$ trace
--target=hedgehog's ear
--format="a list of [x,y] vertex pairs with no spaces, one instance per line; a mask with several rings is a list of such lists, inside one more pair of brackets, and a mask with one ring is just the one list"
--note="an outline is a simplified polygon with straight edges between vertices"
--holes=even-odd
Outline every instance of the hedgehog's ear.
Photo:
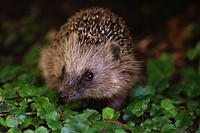
[[112,45],[111,48],[111,52],[113,56],[114,60],[118,60],[120,57],[120,47],[116,45]]

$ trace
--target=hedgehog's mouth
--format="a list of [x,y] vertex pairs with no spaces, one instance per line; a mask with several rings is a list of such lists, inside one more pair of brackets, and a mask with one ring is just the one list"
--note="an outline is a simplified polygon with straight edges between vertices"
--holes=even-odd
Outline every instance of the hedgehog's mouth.
[[57,94],[58,98],[61,103],[64,103],[77,100],[81,98],[81,94],[75,91],[68,92],[64,91],[59,91]]

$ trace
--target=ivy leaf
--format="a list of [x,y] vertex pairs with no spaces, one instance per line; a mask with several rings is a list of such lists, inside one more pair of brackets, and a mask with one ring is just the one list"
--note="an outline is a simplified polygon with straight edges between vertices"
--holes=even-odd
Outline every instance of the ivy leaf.
[[167,80],[165,79],[161,79],[154,82],[154,87],[156,91],[156,92],[161,93],[168,88],[169,88],[169,84]]
[[26,128],[27,127],[31,124],[32,118],[28,118],[26,117],[25,121],[20,125],[20,129]]
[[188,111],[180,111],[182,112],[178,113],[176,117],[175,116],[176,122],[175,123],[176,127],[181,128],[186,128],[194,122],[192,120],[196,118],[195,116],[191,115],[190,115]]
[[163,133],[175,133],[176,131],[176,127],[175,129],[174,125],[170,124],[167,124],[163,125],[160,131]]
[[29,106],[26,104],[32,101],[32,99],[30,99],[24,98],[19,104],[23,109],[25,109]]
[[20,115],[16,117],[18,118],[18,124],[22,125],[21,124],[25,121],[26,116],[24,115]]
[[15,117],[8,116],[6,117],[6,121],[5,121],[7,126],[12,128],[17,127],[18,123],[17,124],[17,119]]
[[90,133],[96,133],[103,130],[105,126],[106,125],[102,122],[100,121],[96,121],[92,123],[90,127],[90,128],[87,129],[87,132]]
[[77,112],[69,110],[67,110],[63,112],[62,116],[62,120],[66,122],[66,123],[71,122],[72,122],[71,118],[75,115],[77,115]]
[[197,83],[192,81],[190,82],[186,82],[188,83],[184,85],[183,90],[186,94],[188,97],[193,98],[200,96],[200,92],[199,89],[200,85]]
[[145,87],[139,86],[135,88],[134,88],[131,93],[131,97],[134,98],[140,97],[151,96],[155,95],[155,89],[153,87],[147,86]]
[[67,123],[69,124],[65,124],[63,128],[61,129],[61,133],[81,133],[86,132],[86,131],[89,127],[89,125],[85,125],[84,123],[75,123],[77,124],[73,123]]
[[26,85],[20,86],[23,88],[19,91],[19,95],[22,97],[34,96],[38,97],[45,93],[48,89],[47,87],[40,87],[36,88],[35,86],[28,84],[24,84]]
[[133,133],[133,129],[134,130],[136,125],[135,124],[133,121],[128,121],[130,122],[126,122],[128,123],[126,124]]
[[114,117],[115,111],[114,109],[107,107],[103,109],[102,112],[102,116],[104,120],[108,119],[112,119]]
[[46,127],[42,126],[39,127],[35,129],[35,133],[49,133]]
[[151,85],[152,85],[159,80],[162,80],[170,78],[174,72],[174,64],[173,60],[168,54],[164,53],[161,57],[160,60],[150,59],[147,61],[147,68],[148,80],[148,84]]
[[61,129],[62,127],[62,126],[58,121],[52,120],[48,120],[47,123],[48,126],[53,130]]
[[9,113],[9,114],[14,116],[25,115],[25,110],[20,108],[16,108],[14,109],[10,112]]
[[136,115],[138,117],[144,114],[145,111],[148,107],[148,105],[150,101],[150,99],[144,99],[146,100],[142,100],[140,101],[135,103],[131,103],[125,110],[125,112],[131,114],[129,113]]
[[48,120],[58,120],[59,116],[59,114],[57,113],[55,105],[51,104],[48,104],[50,105],[46,108],[44,108],[46,113],[45,115],[45,119]]
[[171,100],[169,99],[164,99],[166,100],[162,100],[161,105],[161,106],[164,110],[164,114],[168,116],[173,118],[177,115],[177,111],[174,105],[173,105]]
[[19,90],[19,87],[17,87],[11,83],[7,83],[3,85],[4,90],[7,90],[3,92],[2,96],[4,99],[8,99],[17,98],[18,96],[16,92]]
[[[154,130],[155,131],[160,131],[162,129],[163,131],[167,131],[167,130],[170,126],[170,131],[172,127],[173,129],[173,125],[171,125],[171,121],[164,116],[163,117],[157,116],[155,117],[154,118],[145,120],[141,125],[141,127],[142,127],[147,130],[150,131]],[[166,125],[168,125],[167,127],[163,127]]]
[[44,120],[42,120],[38,117],[34,117],[33,119],[32,117],[31,124],[32,125],[36,127],[40,127],[39,126],[44,123]]
[[46,97],[40,97],[38,98],[34,98],[35,103],[38,104],[39,107],[43,107],[44,108],[49,106],[49,99]]
[[61,129],[61,133],[79,133],[77,132],[75,127],[72,127],[68,125],[67,125]]
[[47,107],[43,106],[45,107],[41,107],[37,109],[37,115],[41,117],[41,119],[50,120],[58,120],[59,116],[59,115],[56,110],[55,105],[54,105],[50,103],[49,103]]
[[100,120],[100,114],[95,110],[90,109],[86,109],[86,111],[85,109],[82,115],[83,116],[90,121]]
[[22,133],[22,131],[20,129],[16,128],[11,128],[6,132],[9,133]]
[[4,102],[3,101],[0,105],[0,113],[9,112],[13,109],[13,107]]
[[23,132],[24,133],[34,133],[34,131],[29,129],[28,129]]
[[115,113],[112,119],[113,120],[117,120],[120,116],[121,115],[119,111],[115,112]]
[[162,111],[162,107],[161,109],[160,105],[154,104],[153,102],[152,107],[150,111],[150,116],[154,117],[159,116],[160,116],[160,115]]
[[2,117],[0,117],[0,125],[5,126],[3,127],[7,127],[6,124],[6,123]]

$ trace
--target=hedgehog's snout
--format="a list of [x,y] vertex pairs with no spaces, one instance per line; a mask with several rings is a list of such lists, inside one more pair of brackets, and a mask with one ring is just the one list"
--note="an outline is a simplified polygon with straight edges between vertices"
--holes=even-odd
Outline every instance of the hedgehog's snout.
[[66,103],[65,102],[79,99],[81,95],[79,92],[78,94],[76,90],[71,90],[68,88],[69,89],[61,90],[57,93],[57,96],[59,100],[61,103],[62,104]]
[[65,101],[69,99],[69,95],[65,92],[63,91],[59,91],[57,95],[60,102],[63,104],[65,103]]

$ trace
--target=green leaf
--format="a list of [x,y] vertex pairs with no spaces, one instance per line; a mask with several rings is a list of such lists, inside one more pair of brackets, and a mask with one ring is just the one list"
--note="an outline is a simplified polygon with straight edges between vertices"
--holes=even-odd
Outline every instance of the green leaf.
[[2,117],[0,117],[0,125],[5,126],[3,127],[7,127],[6,124],[6,123]]
[[20,97],[26,97],[31,96],[35,96],[34,91],[36,88],[28,84],[27,84],[23,86],[23,90],[22,88],[19,92]]
[[56,109],[55,105],[51,104],[49,104],[49,106],[44,108],[44,109],[46,113],[44,119],[49,120],[58,120],[59,116],[60,116],[56,110]]
[[165,131],[169,128],[168,127],[164,127],[164,126],[172,123],[171,121],[164,116],[163,117],[158,116],[154,117],[155,118],[145,120],[142,124],[141,122],[141,128],[142,126],[145,130],[150,131],[158,131],[162,130]]
[[175,133],[176,131],[176,127],[175,129],[174,125],[170,124],[166,124],[162,126],[161,131],[163,133]]
[[161,57],[160,60],[150,59],[147,61],[147,68],[148,80],[148,84],[151,85],[152,85],[159,80],[162,80],[170,78],[174,72],[174,64],[173,60],[168,54],[164,53]]
[[63,122],[64,120],[67,124],[67,122],[71,122],[71,118],[75,117],[73,116],[77,114],[77,112],[71,110],[67,110],[63,112],[62,116]]
[[146,100],[142,100],[138,102],[134,103],[132,103],[129,105],[128,106],[125,110],[125,112],[130,114],[131,113],[137,116],[138,117],[144,114],[145,111],[148,107],[148,105],[150,101],[150,99],[144,99]]
[[127,133],[125,130],[121,129],[115,129],[114,133]]
[[6,112],[10,112],[13,108],[13,107],[9,105],[4,102],[0,104],[0,113]]
[[137,87],[132,90],[131,97],[134,98],[140,97],[151,96],[155,95],[155,89],[153,87],[147,86],[145,87],[139,86]]
[[32,118],[27,118],[26,116],[26,118],[22,124],[20,125],[20,129],[26,128],[27,127],[31,124]]
[[4,99],[8,99],[17,98],[18,96],[16,92],[19,90],[19,87],[17,87],[11,83],[7,83],[3,85],[4,90],[5,90],[2,95],[2,96]]
[[107,107],[103,109],[102,112],[102,116],[104,120],[107,119],[112,119],[114,117],[115,111],[114,109]]
[[32,125],[36,127],[40,127],[39,126],[44,123],[44,120],[42,120],[38,117],[34,117],[33,119],[32,117],[31,124]]
[[112,119],[112,120],[116,120],[117,121],[120,116],[121,115],[119,111],[115,112],[115,113]]
[[87,129],[87,133],[96,133],[102,131],[103,131],[104,127],[105,127],[105,123],[104,123],[101,121],[96,121],[92,123],[90,127],[90,128]]
[[184,92],[185,92],[188,97],[193,98],[200,96],[200,91],[199,90],[200,86],[199,83],[193,82],[189,82],[183,86],[185,87],[183,88],[182,88]]
[[27,98],[25,98],[18,104],[24,109],[25,109],[29,106],[27,105],[28,101]]
[[132,121],[128,121],[130,122],[126,122],[128,123],[126,124],[133,133],[133,129],[134,131],[136,124]]
[[7,133],[22,133],[22,131],[20,129],[16,128],[12,128],[8,130]]
[[18,123],[17,122],[17,118],[15,117],[7,116],[6,118],[6,122],[5,120],[7,126],[12,128],[13,127],[17,127]]
[[38,98],[34,98],[35,103],[37,103],[39,107],[41,107],[45,108],[49,106],[49,99],[46,97],[40,97]]
[[154,103],[153,102],[150,112],[150,116],[154,117],[159,116],[160,116],[160,115],[162,112],[162,107],[161,109],[160,105],[158,105]]
[[186,111],[180,111],[182,112],[178,113],[176,117],[175,116],[176,122],[175,123],[176,127],[181,128],[186,128],[193,123],[192,119],[193,121],[196,117],[188,113],[190,112]]
[[168,88],[169,88],[169,84],[167,80],[163,79],[162,81],[161,79],[154,82],[154,84],[155,90],[159,93],[161,93]]
[[200,42],[198,42],[195,48],[189,50],[187,54],[187,55],[190,60],[194,60],[196,58],[200,55]]
[[[39,108],[37,110],[37,117],[38,115],[41,119],[50,120],[58,120],[59,116],[60,116],[57,112],[55,107],[56,106],[50,103],[49,102],[47,98],[40,98],[38,99],[37,99],[39,106]],[[44,100],[45,101],[40,101],[40,100]]]
[[100,120],[100,114],[95,110],[90,109],[86,109],[86,111],[85,109],[82,115],[83,116],[90,121]]
[[164,110],[164,114],[168,116],[173,118],[177,115],[177,111],[174,105],[173,105],[171,100],[169,99],[164,99],[166,100],[162,100],[161,105],[161,106]]
[[61,129],[61,133],[79,133],[77,132],[75,127],[73,127],[66,125],[68,126],[66,126]]
[[61,129],[62,127],[62,125],[57,121],[52,120],[48,120],[47,123],[48,126],[53,130]]
[[25,115],[25,110],[20,108],[16,108],[14,109],[10,112],[8,113],[15,116],[21,115]]
[[22,124],[25,120],[26,116],[24,115],[20,115],[16,117],[18,118],[18,124]]
[[41,126],[35,129],[35,133],[49,133],[47,128],[43,126]]
[[29,129],[28,129],[23,132],[24,133],[34,133],[34,131]]
[[90,126],[83,124],[85,123],[67,123],[69,124],[65,124],[63,128],[61,129],[61,133],[82,133],[86,132],[86,131],[89,127]]

